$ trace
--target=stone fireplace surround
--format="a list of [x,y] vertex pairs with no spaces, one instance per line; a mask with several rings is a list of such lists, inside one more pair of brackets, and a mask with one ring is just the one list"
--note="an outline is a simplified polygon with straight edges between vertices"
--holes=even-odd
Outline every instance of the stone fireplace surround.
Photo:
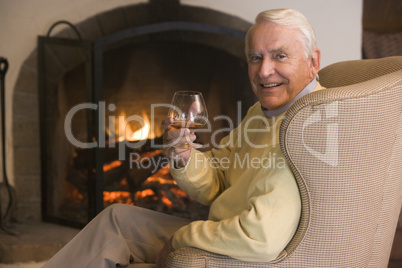
[[[41,189],[40,150],[38,84],[38,55],[35,49],[21,67],[16,83],[13,99],[13,112],[12,125],[14,157],[15,188],[17,195],[17,206],[16,211],[18,220],[41,219]],[[185,21],[211,24],[233,28],[243,31],[247,30],[250,24],[236,17],[208,9],[181,5],[176,1],[152,1],[148,4],[138,4],[114,9],[97,15],[75,25],[84,40],[93,40],[132,27],[167,21]],[[190,34],[179,37],[185,40],[222,50],[233,56],[243,60],[244,54],[243,42],[235,42],[230,38],[224,38],[217,42],[207,36]],[[80,64],[68,55],[60,55],[54,54],[54,59],[57,63],[51,77],[48,77],[48,82],[55,85],[70,71]],[[69,38],[76,38],[75,34],[70,29],[66,29],[53,36]]]

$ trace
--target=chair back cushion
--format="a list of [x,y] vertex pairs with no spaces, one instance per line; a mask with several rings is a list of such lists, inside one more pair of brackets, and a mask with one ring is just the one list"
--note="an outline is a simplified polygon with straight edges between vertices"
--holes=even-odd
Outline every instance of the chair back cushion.
[[319,71],[319,80],[321,85],[327,88],[340,87],[359,83],[385,75],[402,69],[402,56],[396,56],[392,57],[388,57],[379,59],[362,60],[358,60],[338,62],[328,66]]

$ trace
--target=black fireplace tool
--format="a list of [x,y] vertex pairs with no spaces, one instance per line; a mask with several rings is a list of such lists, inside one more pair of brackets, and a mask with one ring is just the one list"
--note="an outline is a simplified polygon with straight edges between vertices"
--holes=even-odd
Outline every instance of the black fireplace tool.
[[[2,208],[0,201],[0,228],[7,233],[12,235],[16,235],[18,233],[8,230],[7,226],[6,226],[10,218],[10,214],[12,210],[13,205],[15,201],[13,197],[12,187],[9,183],[6,170],[6,157],[5,128],[5,75],[7,71],[8,67],[8,62],[6,58],[0,57],[0,95],[1,101],[0,106],[1,104],[1,127],[2,149],[2,156],[3,178],[3,182],[7,190],[8,196],[8,205],[4,217],[1,210]],[[0,192],[0,199],[1,197],[1,190]]]

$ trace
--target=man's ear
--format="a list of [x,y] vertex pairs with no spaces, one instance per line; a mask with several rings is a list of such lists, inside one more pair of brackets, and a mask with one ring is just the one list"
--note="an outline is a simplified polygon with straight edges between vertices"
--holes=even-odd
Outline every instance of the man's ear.
[[320,69],[321,52],[320,51],[317,47],[316,49],[314,49],[310,58],[310,72],[311,78],[315,77],[318,72]]

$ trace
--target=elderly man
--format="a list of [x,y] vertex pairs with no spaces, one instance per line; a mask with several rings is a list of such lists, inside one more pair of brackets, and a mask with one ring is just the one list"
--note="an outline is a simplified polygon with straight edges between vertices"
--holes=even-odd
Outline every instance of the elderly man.
[[268,262],[275,259],[293,237],[299,222],[301,206],[297,184],[281,153],[278,142],[278,134],[282,116],[297,99],[313,91],[321,88],[316,78],[320,65],[320,52],[316,47],[314,31],[308,21],[300,12],[290,9],[267,10],[258,15],[254,24],[249,30],[246,37],[246,54],[248,62],[248,73],[252,89],[259,101],[251,107],[240,125],[221,141],[221,148],[203,153],[195,149],[187,148],[169,147],[169,144],[194,140],[196,136],[187,129],[176,129],[171,127],[172,120],[167,118],[162,124],[165,129],[165,154],[171,158],[171,173],[181,188],[199,202],[210,205],[209,220],[191,221],[132,206],[122,205],[114,205],[107,208],[92,221],[68,244],[45,265],[45,267],[108,267],[125,266],[132,262],[141,265],[156,263],[163,267],[168,254],[174,250],[190,246],[229,256],[246,261]]

